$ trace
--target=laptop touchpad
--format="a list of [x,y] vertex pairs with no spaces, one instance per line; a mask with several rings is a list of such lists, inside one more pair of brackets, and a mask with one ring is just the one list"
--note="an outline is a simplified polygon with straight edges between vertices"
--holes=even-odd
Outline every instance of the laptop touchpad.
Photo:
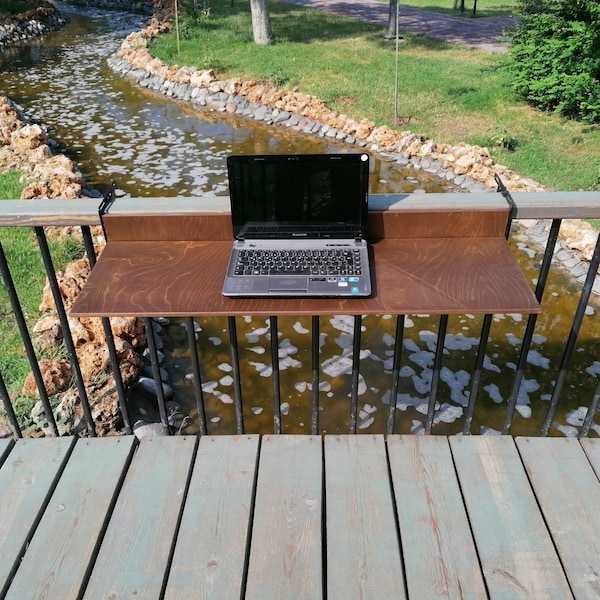
[[306,291],[307,287],[307,277],[269,277],[269,291]]

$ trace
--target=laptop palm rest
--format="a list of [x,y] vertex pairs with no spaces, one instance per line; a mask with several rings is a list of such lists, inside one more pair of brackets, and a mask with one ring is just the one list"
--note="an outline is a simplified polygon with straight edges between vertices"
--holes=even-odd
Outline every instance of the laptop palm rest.
[[279,276],[277,277],[270,277],[268,287],[269,291],[293,291],[295,292],[307,290],[307,277],[285,277]]

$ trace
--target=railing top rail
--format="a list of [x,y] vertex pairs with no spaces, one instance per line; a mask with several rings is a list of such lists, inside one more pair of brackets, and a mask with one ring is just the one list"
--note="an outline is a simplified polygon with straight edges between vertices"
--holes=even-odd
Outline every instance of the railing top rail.
[[100,224],[98,209],[101,200],[97,198],[85,198],[81,199],[51,199],[17,200],[4,200],[0,202],[0,227],[53,226],[94,226]]
[[515,193],[511,194],[518,209],[517,218],[550,219],[600,219],[600,190],[591,192],[561,192]]
[[[7,200],[0,202],[0,227],[15,226],[52,226],[99,225],[98,209],[101,201],[98,197],[79,199]],[[386,194],[370,194],[369,199],[370,209],[375,212],[395,211],[436,210],[454,211],[495,210],[506,207],[506,200],[497,192],[484,193]],[[600,192],[540,192],[536,193],[512,193],[517,208],[517,218],[550,219],[600,219]],[[211,193],[196,197],[158,198],[118,198],[110,208],[112,214],[152,215],[156,214],[229,213],[229,201],[227,196],[218,196]]]

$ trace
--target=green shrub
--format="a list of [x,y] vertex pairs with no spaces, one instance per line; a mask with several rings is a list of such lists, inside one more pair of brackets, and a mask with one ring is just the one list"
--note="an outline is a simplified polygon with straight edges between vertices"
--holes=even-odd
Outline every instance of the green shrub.
[[512,84],[517,94],[539,109],[554,112],[587,123],[600,123],[600,4],[595,0],[521,0],[519,8],[520,25],[509,35],[512,44],[505,64],[512,76]]

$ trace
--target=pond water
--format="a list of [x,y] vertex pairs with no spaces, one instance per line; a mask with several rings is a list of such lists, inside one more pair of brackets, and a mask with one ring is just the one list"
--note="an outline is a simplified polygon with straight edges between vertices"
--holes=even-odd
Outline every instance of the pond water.
[[[102,191],[114,180],[121,194],[136,197],[202,196],[203,191],[226,195],[225,158],[229,153],[328,152],[349,149],[331,143],[206,111],[201,112],[147,90],[136,87],[107,68],[106,59],[128,33],[140,28],[143,18],[126,13],[64,7],[71,23],[62,31],[0,51],[0,92],[21,104],[34,119],[46,125],[62,151],[77,163],[91,186]],[[581,287],[563,269],[556,268],[550,279],[537,327],[512,433],[537,435],[544,417]],[[473,428],[474,433],[500,430],[526,320],[519,315],[495,316]],[[366,317],[363,322],[358,431],[383,431],[390,394],[395,317]],[[421,314],[406,320],[396,431],[419,432],[424,424],[438,324],[436,319]],[[450,318],[435,427],[437,433],[453,433],[462,430],[461,423],[482,320],[473,314]],[[324,432],[346,432],[349,407],[352,318],[334,316],[321,319],[321,425]],[[284,432],[310,433],[310,323],[303,319],[280,319],[279,335]],[[253,430],[272,431],[269,329],[264,318],[238,319],[247,426]],[[203,382],[210,432],[229,432],[234,419],[232,403],[233,390],[225,321],[218,319],[198,319],[200,353],[203,361]],[[599,319],[592,313],[584,322],[568,382],[552,434],[574,434],[583,416],[580,407],[588,405],[599,374]],[[372,193],[451,191],[447,183],[410,169],[392,168],[389,162],[373,161],[370,185]],[[167,364],[184,411],[194,413],[184,330],[174,321],[166,330]],[[539,250],[524,244],[513,247],[524,271],[534,286],[542,256]]]
[[[61,10],[71,21],[66,27],[39,40],[34,40],[0,51],[0,92],[22,105],[31,116],[48,127],[50,135],[59,142],[62,151],[77,163],[91,186],[104,190],[113,179],[121,194],[137,197],[196,196],[208,192],[226,195],[225,157],[231,153],[313,153],[348,151],[349,147],[273,128],[250,120],[242,120],[205,110],[200,112],[185,103],[173,101],[158,93],[140,88],[113,72],[106,64],[107,57],[114,53],[125,35],[141,28],[144,18],[127,13],[61,6]],[[430,175],[403,168],[394,168],[388,163],[375,160],[372,165],[370,183],[372,192],[444,191],[449,185]]]

